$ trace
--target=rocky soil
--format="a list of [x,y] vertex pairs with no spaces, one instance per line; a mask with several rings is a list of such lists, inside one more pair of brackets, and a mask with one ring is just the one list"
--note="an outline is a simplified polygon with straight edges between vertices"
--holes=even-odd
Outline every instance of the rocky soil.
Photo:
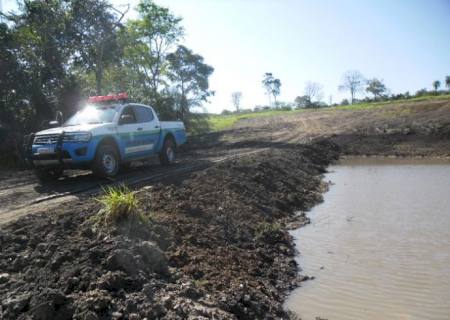
[[303,224],[308,222],[303,214],[295,214],[295,210],[306,210],[321,200],[323,185],[321,175],[329,163],[338,157],[339,150],[335,144],[324,140],[308,144],[265,150],[239,159],[223,162],[186,177],[136,191],[145,220],[138,222],[124,222],[111,227],[98,227],[95,223],[96,214],[101,210],[101,204],[94,200],[81,202],[76,206],[64,207],[45,214],[29,215],[5,226],[0,231],[0,318],[5,319],[207,319],[289,318],[282,306],[284,295],[306,277],[298,276],[298,268],[294,259],[295,249],[287,230],[291,223]]

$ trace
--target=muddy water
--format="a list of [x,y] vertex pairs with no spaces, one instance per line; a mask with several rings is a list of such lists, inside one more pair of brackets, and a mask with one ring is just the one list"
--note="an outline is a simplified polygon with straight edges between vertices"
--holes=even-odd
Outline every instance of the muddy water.
[[286,307],[298,314],[303,320],[316,319],[398,319],[450,319],[450,162],[398,161],[377,161],[371,160],[347,161],[340,165],[331,167],[326,179],[334,183],[324,197],[325,201],[310,212],[311,224],[293,232],[297,242],[297,247],[301,253],[298,261],[305,274],[317,277],[312,281],[304,282],[302,286],[293,292],[286,303]]

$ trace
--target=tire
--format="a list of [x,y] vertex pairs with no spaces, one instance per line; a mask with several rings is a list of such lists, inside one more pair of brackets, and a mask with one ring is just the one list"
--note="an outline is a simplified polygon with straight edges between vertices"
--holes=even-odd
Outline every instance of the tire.
[[98,148],[93,165],[93,170],[94,174],[102,178],[115,176],[118,173],[120,165],[120,158],[117,149],[113,145],[109,144],[103,144]]
[[175,144],[172,138],[166,138],[161,152],[159,156],[160,160],[160,163],[165,166],[171,165],[175,162],[176,150]]
[[61,168],[57,167],[57,168],[36,168],[35,167],[34,172],[38,179],[42,182],[48,182],[54,180],[56,180],[63,175],[63,168]]

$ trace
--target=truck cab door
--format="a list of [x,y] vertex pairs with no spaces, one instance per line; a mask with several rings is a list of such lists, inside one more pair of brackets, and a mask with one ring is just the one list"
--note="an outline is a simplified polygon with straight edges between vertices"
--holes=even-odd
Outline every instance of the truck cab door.
[[160,137],[161,131],[159,120],[155,117],[154,112],[151,107],[143,105],[139,105],[135,104],[133,107],[134,112],[137,118],[137,121],[141,129],[142,139],[144,144],[147,148],[146,151],[149,155],[157,152],[157,145]]
[[137,118],[132,105],[128,105],[123,108],[121,113],[119,117],[117,129],[118,139],[120,142],[120,148],[124,159],[132,160],[140,157],[144,155],[149,152],[150,145],[143,136],[144,130],[141,123],[138,123]]

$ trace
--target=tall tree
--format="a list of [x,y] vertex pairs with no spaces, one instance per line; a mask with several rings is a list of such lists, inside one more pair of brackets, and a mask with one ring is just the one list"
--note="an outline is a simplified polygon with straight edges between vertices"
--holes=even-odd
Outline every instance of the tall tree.
[[450,90],[450,76],[446,76],[445,81],[447,89],[448,90]]
[[351,98],[351,102],[352,104],[357,93],[361,92],[363,90],[365,82],[364,76],[358,71],[354,70],[350,70],[350,71],[345,72],[342,78],[342,82],[338,89],[341,91],[346,91],[350,92]]
[[135,20],[130,20],[127,24],[127,31],[124,38],[126,40],[125,51],[125,64],[132,68],[139,76],[143,85],[150,88],[153,96],[163,87],[167,85],[164,78],[167,74],[168,61],[165,59],[168,52],[175,49],[178,41],[183,37],[184,31],[180,24],[181,18],[175,16],[166,8],[156,5],[152,0],[142,0],[138,5],[137,9],[140,18]]
[[323,87],[320,83],[308,81],[305,85],[304,92],[304,96],[307,97],[308,102],[307,105],[310,106],[314,104],[314,102],[317,102],[321,100],[323,96]]
[[35,130],[41,121],[50,117],[58,102],[58,98],[68,74],[67,66],[73,49],[68,32],[68,26],[70,22],[70,17],[67,13],[67,1],[50,0],[48,1],[25,1],[19,4],[20,12],[11,14],[6,16],[11,26],[10,34],[14,48],[11,52],[16,57],[16,61],[27,82],[21,82],[19,87],[26,88],[21,99],[27,100],[30,107],[35,116],[33,120]]
[[24,1],[19,2],[19,10],[13,13],[4,14],[2,20],[7,23],[0,23],[0,123],[1,131],[5,132],[8,138],[3,141],[0,136],[0,157],[8,156],[18,163],[23,134],[43,128],[42,124],[52,116],[56,108],[61,106],[61,99],[70,82],[70,75],[67,67],[70,62],[72,47],[67,31],[70,21],[70,17],[67,13],[67,1],[58,0],[38,1]]
[[191,108],[199,105],[214,93],[209,88],[209,76],[213,73],[214,68],[204,63],[204,58],[197,54],[195,54],[189,49],[184,46],[180,45],[176,51],[167,55],[167,60],[169,63],[168,75],[174,86],[177,103],[177,110],[180,118],[184,120],[188,118]]
[[265,73],[263,77],[262,83],[267,95],[268,95],[269,99],[269,105],[271,105],[271,98],[273,95],[275,107],[277,106],[277,102],[276,99],[279,94],[280,96],[280,91],[281,83],[280,79],[275,78],[272,73]]
[[[28,96],[28,78],[23,68],[23,66],[18,59],[18,51],[20,47],[15,38],[12,30],[4,23],[0,23],[0,108],[0,127],[8,126],[13,130],[19,130],[19,127],[30,129],[30,123],[26,123],[26,116],[29,111],[22,102],[24,98]],[[2,140],[0,144],[4,144]]]
[[437,81],[434,81],[432,85],[433,85],[434,90],[437,91],[441,85],[441,82],[439,80],[435,80]]
[[231,96],[232,98],[232,102],[237,112],[241,111],[240,110],[240,104],[242,97],[242,92],[232,92]]
[[121,12],[115,9],[106,0],[71,0],[70,16],[72,17],[71,30],[76,48],[74,57],[75,65],[85,71],[94,73],[96,86],[96,94],[100,95],[102,93],[104,70],[109,66],[119,62],[119,58],[121,54],[117,41],[117,33],[115,29],[121,26],[121,21],[124,17],[127,11]]
[[376,100],[378,98],[388,90],[382,81],[376,78],[374,78],[369,80],[368,79],[367,84],[366,91],[372,94]]
[[294,101],[296,105],[297,108],[305,108],[309,106],[310,105],[310,101],[309,97],[305,96],[297,96]]

